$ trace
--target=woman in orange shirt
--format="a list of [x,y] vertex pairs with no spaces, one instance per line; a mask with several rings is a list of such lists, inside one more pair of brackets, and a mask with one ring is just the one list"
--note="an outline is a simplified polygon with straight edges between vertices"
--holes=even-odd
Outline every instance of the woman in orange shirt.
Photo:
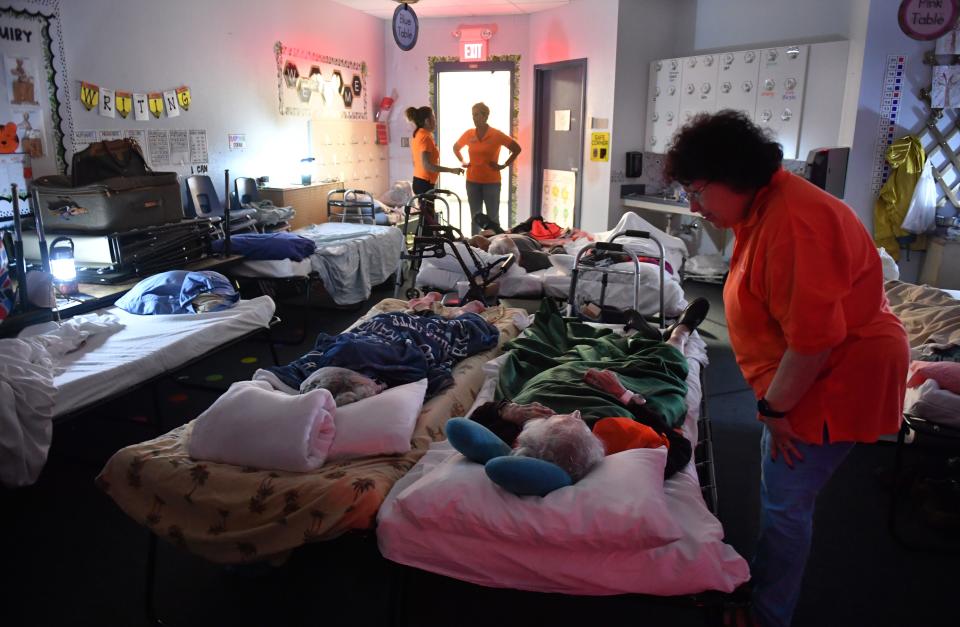
[[[490,110],[483,102],[472,105],[472,116],[476,128],[466,131],[453,146],[454,152],[466,169],[466,189],[470,211],[473,216],[474,233],[479,232],[479,228],[492,222],[496,232],[504,232],[499,227],[499,212],[501,185],[500,170],[509,167],[521,152],[521,147],[514,139],[487,124]],[[500,147],[506,147],[511,153],[503,164],[499,163]],[[461,151],[465,145],[468,149],[469,163],[465,162]],[[482,225],[478,223],[477,217],[483,215],[485,205],[487,221],[481,218]]]
[[909,352],[905,330],[888,308],[883,285],[881,262],[872,239],[854,212],[844,203],[801,178],[781,168],[782,148],[742,113],[728,110],[711,115],[701,114],[679,131],[666,158],[666,177],[685,186],[692,210],[719,228],[733,228],[735,245],[723,295],[731,345],[741,370],[758,399],[757,419],[761,424],[761,534],[752,567],[754,617],[764,626],[789,626],[797,602],[812,535],[813,510],[816,496],[856,442],[875,442],[880,435],[896,433],[900,424]]
[[[436,120],[432,109],[428,106],[407,108],[405,112],[406,117],[415,125],[410,144],[414,170],[412,185],[412,190],[415,195],[422,194],[434,189],[440,173],[463,174],[463,168],[446,167],[439,165],[439,152],[432,134],[436,127]],[[433,214],[433,203],[424,201],[421,207],[421,211],[430,215],[425,216],[426,223],[436,224],[436,218]]]

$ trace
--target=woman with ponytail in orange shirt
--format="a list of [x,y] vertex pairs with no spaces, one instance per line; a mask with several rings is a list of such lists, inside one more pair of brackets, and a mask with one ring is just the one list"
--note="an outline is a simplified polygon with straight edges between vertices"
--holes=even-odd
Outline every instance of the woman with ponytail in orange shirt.
[[[436,127],[435,115],[429,106],[411,107],[406,109],[405,115],[415,126],[410,145],[414,169],[414,174],[412,184],[412,190],[415,195],[422,194],[434,189],[440,173],[463,174],[463,168],[447,167],[439,165],[439,151],[434,140],[433,133]],[[424,216],[427,224],[436,224],[432,202],[423,202],[421,208],[422,213],[429,214]]]

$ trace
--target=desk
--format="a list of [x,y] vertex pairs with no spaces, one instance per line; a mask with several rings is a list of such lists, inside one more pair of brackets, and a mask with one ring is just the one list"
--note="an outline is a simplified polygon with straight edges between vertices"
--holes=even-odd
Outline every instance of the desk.
[[344,188],[343,182],[336,181],[331,183],[318,183],[305,186],[301,185],[292,185],[281,187],[269,187],[260,189],[259,194],[262,199],[269,200],[277,206],[292,206],[296,212],[294,218],[290,221],[292,229],[304,228],[312,224],[318,224],[327,222],[327,195],[330,191]]
[[[58,298],[58,306],[59,314],[62,319],[85,313],[111,305],[145,277],[140,277],[126,282],[114,284],[98,284],[82,283],[78,284],[78,293],[86,297],[82,299],[70,299]],[[54,310],[37,308],[8,317],[0,325],[0,338],[13,336],[27,326],[49,321],[54,319]],[[176,269],[189,271],[220,270],[243,259],[241,255],[224,256],[212,256],[184,265]]]

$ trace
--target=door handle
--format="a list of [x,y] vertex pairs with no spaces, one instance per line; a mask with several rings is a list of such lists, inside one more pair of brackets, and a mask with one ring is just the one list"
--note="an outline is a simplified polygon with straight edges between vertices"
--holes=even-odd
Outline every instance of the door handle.
[[574,167],[570,168],[570,170],[571,172],[576,173],[578,172],[578,168]]

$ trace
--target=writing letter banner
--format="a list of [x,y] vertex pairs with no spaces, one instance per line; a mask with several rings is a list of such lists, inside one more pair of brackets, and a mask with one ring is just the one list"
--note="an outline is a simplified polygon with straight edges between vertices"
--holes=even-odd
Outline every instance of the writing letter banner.
[[81,82],[80,99],[86,110],[90,111],[97,106],[99,95],[99,89],[97,85],[85,82]]
[[150,113],[148,107],[147,98],[146,94],[138,93],[133,93],[133,107],[136,121],[148,121]]
[[115,91],[116,106],[116,110],[123,119],[127,118],[132,109],[132,95],[130,92],[120,91]]
[[176,117],[180,115],[177,96],[174,90],[162,92],[168,118],[169,117]]
[[189,109],[191,102],[191,93],[189,87],[185,86],[177,88],[176,93],[178,98],[178,102],[181,109],[185,111]]
[[100,102],[99,112],[101,116],[109,118],[115,118],[116,116],[114,96],[114,90],[101,87],[99,96]]
[[155,92],[153,93],[149,93],[147,97],[148,98],[149,110],[152,115],[156,118],[160,118],[163,111],[163,94],[159,92]]

